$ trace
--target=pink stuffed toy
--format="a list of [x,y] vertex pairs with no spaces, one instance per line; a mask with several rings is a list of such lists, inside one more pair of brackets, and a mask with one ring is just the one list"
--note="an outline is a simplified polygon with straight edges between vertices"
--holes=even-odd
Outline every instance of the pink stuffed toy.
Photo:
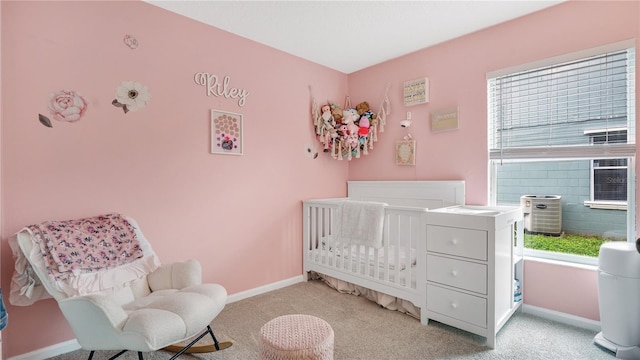
[[338,131],[340,135],[344,136],[348,135],[348,129],[347,125],[343,124],[338,127]]
[[370,122],[367,116],[362,116],[359,121],[359,126],[358,135],[363,137],[367,136],[369,132]]

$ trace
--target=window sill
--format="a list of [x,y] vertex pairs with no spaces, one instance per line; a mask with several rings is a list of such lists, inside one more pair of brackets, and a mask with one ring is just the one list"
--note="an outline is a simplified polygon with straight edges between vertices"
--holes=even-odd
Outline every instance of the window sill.
[[586,201],[585,200],[584,205],[594,209],[598,209],[619,210],[627,210],[627,203],[625,202],[617,202],[613,201],[609,202],[599,201]]
[[536,262],[549,264],[553,265],[569,267],[593,271],[597,271],[599,265],[590,265],[577,263],[565,261],[546,259],[538,257],[525,256],[525,261],[532,261]]
[[525,248],[523,252],[524,252],[525,259],[541,261],[573,266],[585,266],[589,267],[598,266],[598,258],[594,257],[579,255],[546,251],[530,249]]

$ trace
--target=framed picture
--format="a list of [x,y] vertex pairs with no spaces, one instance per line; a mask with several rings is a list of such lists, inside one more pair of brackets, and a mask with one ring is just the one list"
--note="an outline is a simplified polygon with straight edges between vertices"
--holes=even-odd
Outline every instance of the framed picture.
[[453,130],[458,129],[459,125],[459,118],[458,107],[448,109],[434,112],[433,112],[431,116],[431,127],[432,131],[436,131]]
[[428,103],[429,101],[429,78],[423,78],[404,82],[403,90],[404,104],[406,106]]
[[415,165],[415,156],[416,140],[402,140],[397,142],[396,147],[396,165]]
[[233,113],[219,110],[211,110],[211,154],[242,155],[243,151],[242,128],[242,114]]

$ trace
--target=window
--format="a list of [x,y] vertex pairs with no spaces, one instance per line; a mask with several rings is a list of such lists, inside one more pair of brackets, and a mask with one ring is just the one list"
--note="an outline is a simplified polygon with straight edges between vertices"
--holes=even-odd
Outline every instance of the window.
[[[619,159],[597,159],[592,161],[590,181],[590,201],[585,201],[585,205],[595,208],[614,209],[626,209],[627,201],[627,159],[623,158]],[[613,129],[606,131],[585,131],[585,134],[589,135],[591,144],[601,145],[604,144],[627,143],[627,133],[626,129]]]
[[626,189],[627,185],[627,159],[600,159],[593,160],[592,175],[592,199],[595,201],[621,201],[626,203],[627,193]]
[[[558,218],[544,221],[561,221],[562,235],[594,235],[606,240],[625,240],[634,241],[635,217],[633,204],[635,191],[633,186],[635,151],[635,52],[632,43],[624,43],[523,66],[515,69],[496,72],[488,75],[489,154],[491,165],[491,203],[498,205],[519,205],[525,195],[556,195],[561,197],[562,209]],[[579,256],[563,249],[561,254],[551,251],[525,251],[532,255],[563,260],[597,264],[597,255]],[[537,214],[525,214],[525,232],[534,234],[536,229],[526,227],[535,215],[544,217],[549,215],[538,210]]]

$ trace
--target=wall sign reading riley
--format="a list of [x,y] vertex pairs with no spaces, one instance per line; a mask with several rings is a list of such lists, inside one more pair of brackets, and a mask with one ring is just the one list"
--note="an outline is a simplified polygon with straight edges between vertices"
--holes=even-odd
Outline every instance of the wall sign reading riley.
[[207,87],[207,97],[212,95],[217,97],[221,96],[228,98],[239,99],[237,104],[241,107],[245,105],[246,99],[249,93],[246,89],[235,88],[230,86],[229,87],[230,77],[226,76],[220,81],[217,75],[204,72],[199,72],[194,75],[194,80],[196,84]]

